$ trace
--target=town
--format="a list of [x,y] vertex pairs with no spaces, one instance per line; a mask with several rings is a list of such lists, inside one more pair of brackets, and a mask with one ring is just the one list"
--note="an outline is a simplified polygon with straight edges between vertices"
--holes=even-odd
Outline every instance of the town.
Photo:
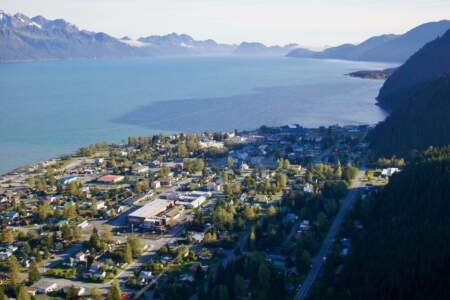
[[[0,177],[0,210],[2,223],[0,252],[1,296],[20,299],[44,299],[51,297],[70,299],[87,298],[96,299],[245,299],[262,293],[283,299],[292,299],[308,288],[306,283],[311,270],[320,271],[330,246],[322,247],[329,238],[338,256],[347,256],[351,240],[344,235],[349,230],[364,230],[364,225],[357,220],[348,220],[344,213],[350,204],[385,185],[391,175],[399,171],[405,163],[401,160],[380,160],[365,170],[369,146],[363,141],[369,126],[334,126],[311,129],[291,125],[279,127],[262,127],[257,130],[240,132],[162,135],[135,138],[131,137],[119,144],[100,143],[79,149],[76,154],[52,159],[21,168]],[[360,188],[356,194],[348,191],[355,187]],[[337,265],[336,274],[343,265]]]

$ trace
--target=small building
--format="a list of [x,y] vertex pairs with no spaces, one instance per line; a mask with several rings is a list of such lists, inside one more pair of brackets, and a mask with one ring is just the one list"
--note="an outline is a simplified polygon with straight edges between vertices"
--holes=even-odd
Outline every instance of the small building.
[[85,253],[81,252],[77,252],[79,253],[75,254],[75,258],[77,262],[86,262],[86,257]]
[[169,176],[165,177],[160,179],[160,185],[163,186],[170,186],[174,184],[175,183],[175,179],[173,177]]
[[135,168],[132,171],[133,174],[144,174],[149,172],[150,170],[151,169],[147,166],[139,166]]
[[76,226],[78,226],[78,228],[83,229],[87,227],[88,225],[89,227],[89,222],[86,220],[85,220]]
[[69,176],[58,180],[58,182],[62,184],[66,184],[74,181],[77,179],[77,176]]
[[124,180],[124,176],[118,175],[106,175],[97,179],[98,182],[107,184],[111,184],[120,182]]
[[160,188],[161,184],[160,181],[156,180],[157,181],[153,181],[151,185],[153,189],[155,189]]
[[33,287],[27,287],[27,289],[28,293],[32,296],[35,296],[37,293],[37,288]]
[[35,287],[38,294],[47,294],[57,290],[57,283],[43,280],[42,280],[38,282],[32,287]]
[[190,209],[199,207],[203,202],[207,200],[207,198],[212,194],[208,193],[194,192],[189,192],[191,193],[186,193],[178,196],[176,201],[177,205],[182,205],[185,207]]
[[202,242],[204,238],[204,234],[202,233],[196,233],[192,235],[192,238],[195,242],[200,243]]
[[105,202],[103,201],[98,201],[96,204],[96,209],[102,209],[106,207]]
[[381,175],[387,177],[389,177],[396,173],[400,171],[398,168],[385,168],[387,169],[383,169]]
[[151,281],[152,280],[153,280],[152,272],[150,271],[141,271],[139,274],[139,278],[145,283],[147,283]]

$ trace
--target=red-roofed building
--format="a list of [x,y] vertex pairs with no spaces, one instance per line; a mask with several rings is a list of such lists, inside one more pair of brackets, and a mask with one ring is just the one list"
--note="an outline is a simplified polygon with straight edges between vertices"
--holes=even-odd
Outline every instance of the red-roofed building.
[[131,295],[127,293],[126,293],[122,295],[120,299],[121,300],[130,300],[131,299]]
[[116,183],[121,181],[124,180],[124,176],[116,175],[106,175],[97,179],[98,182],[107,183]]

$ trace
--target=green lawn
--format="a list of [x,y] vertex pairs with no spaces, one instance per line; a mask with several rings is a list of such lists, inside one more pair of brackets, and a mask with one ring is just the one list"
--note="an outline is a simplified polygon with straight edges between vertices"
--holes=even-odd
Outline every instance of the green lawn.
[[75,279],[78,275],[78,270],[76,267],[72,267],[70,268],[54,268],[48,269],[45,273],[45,275],[53,277],[69,279]]

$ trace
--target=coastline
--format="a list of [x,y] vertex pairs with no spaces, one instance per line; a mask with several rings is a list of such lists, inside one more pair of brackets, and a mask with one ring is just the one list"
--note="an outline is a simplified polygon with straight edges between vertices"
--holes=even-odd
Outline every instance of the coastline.
[[395,72],[396,68],[387,68],[389,69],[379,70],[363,70],[349,73],[345,74],[345,75],[350,77],[363,79],[372,80],[387,80],[389,76],[390,76]]

